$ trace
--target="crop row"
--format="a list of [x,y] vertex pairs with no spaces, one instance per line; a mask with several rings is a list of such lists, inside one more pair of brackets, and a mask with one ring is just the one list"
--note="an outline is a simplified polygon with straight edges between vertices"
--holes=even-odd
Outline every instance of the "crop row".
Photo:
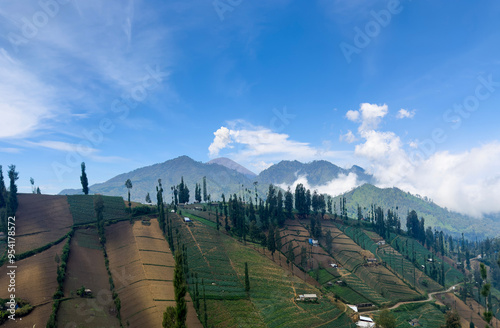
[[[96,217],[94,209],[94,198],[97,196],[87,195],[68,195],[67,199],[70,206],[70,210],[73,217],[73,222],[78,225],[81,224],[91,223],[96,221]],[[108,221],[113,220],[121,219],[125,217],[125,207],[123,199],[121,197],[101,196],[103,201],[104,207],[103,213],[104,219]]]

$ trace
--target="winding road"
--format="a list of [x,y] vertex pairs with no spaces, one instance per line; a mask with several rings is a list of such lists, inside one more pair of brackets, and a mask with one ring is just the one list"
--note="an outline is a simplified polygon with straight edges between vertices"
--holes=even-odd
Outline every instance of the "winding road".
[[[430,293],[427,299],[418,301],[409,301],[399,302],[397,303],[393,306],[387,309],[391,310],[395,309],[402,305],[407,304],[419,303],[423,303],[431,301],[435,295],[440,294],[446,293],[450,292],[462,283],[458,283],[458,284],[452,286],[446,290],[442,291],[438,291]],[[381,311],[381,309],[378,310],[368,311],[362,313],[372,313]]]

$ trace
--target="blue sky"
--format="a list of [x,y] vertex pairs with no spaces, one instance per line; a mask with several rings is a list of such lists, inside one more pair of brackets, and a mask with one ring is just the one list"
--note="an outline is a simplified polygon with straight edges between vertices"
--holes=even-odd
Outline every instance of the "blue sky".
[[[0,19],[0,165],[15,164],[20,174],[20,191],[30,191],[29,178],[33,177],[44,193],[56,193],[65,188],[79,188],[80,162],[86,161],[90,184],[104,181],[118,174],[183,155],[204,162],[218,156],[230,157],[257,173],[282,159],[314,160],[325,159],[341,166],[361,165],[378,177],[380,187],[395,186],[430,197],[440,204],[475,216],[499,210],[500,184],[500,144],[498,131],[500,95],[500,3],[493,1],[471,2],[467,1],[346,1],[333,0],[297,1],[200,0],[184,1],[105,1],[57,0],[27,1],[1,0]],[[344,177],[325,186],[310,186],[335,194],[360,184],[355,177]]]

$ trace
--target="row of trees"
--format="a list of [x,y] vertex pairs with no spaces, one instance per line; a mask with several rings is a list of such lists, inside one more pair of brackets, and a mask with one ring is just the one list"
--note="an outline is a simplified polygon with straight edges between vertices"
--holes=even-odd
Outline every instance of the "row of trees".
[[176,307],[171,306],[167,307],[163,315],[163,320],[162,324],[164,328],[186,328],[187,308],[187,304],[185,298],[187,291],[186,283],[184,273],[185,268],[184,267],[184,254],[177,250],[175,253],[174,284],[174,290],[176,305]]
[[8,175],[10,182],[9,186],[9,190],[7,191],[3,175],[2,167],[0,164],[0,227],[1,227],[0,231],[7,233],[7,228],[8,226],[7,221],[9,216],[15,216],[18,206],[17,191],[17,187],[16,182],[19,178],[16,169],[15,165],[9,165]]

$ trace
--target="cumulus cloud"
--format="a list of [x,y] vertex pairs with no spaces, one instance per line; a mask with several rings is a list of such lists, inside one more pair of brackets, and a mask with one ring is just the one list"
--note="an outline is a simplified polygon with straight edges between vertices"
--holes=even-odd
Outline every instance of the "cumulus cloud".
[[325,184],[321,185],[312,185],[309,183],[306,175],[300,176],[297,179],[292,185],[282,184],[278,184],[279,187],[285,190],[289,187],[294,191],[298,184],[302,184],[306,189],[310,189],[311,191],[316,190],[321,194],[327,194],[332,196],[336,196],[353,189],[364,183],[363,181],[359,181],[357,175],[354,173],[350,173],[347,175],[341,174],[335,179],[333,179]]
[[349,110],[346,114],[346,116],[350,121],[357,122],[359,118],[361,112],[353,110]]
[[353,132],[351,130],[347,130],[349,131],[345,134],[341,134],[340,137],[340,141],[344,141],[350,144],[351,143],[352,143],[358,140],[357,139]]
[[411,110],[411,111],[404,109],[400,109],[396,117],[399,119],[409,118],[413,118],[415,115],[415,110]]
[[208,148],[210,157],[219,156],[222,150],[230,149],[230,151],[225,151],[224,155],[258,173],[269,166],[282,160],[297,160],[305,162],[322,159],[330,160],[336,162],[343,161],[350,157],[353,152],[345,151],[333,151],[326,147],[320,148],[312,146],[308,143],[291,140],[288,134],[274,132],[268,128],[252,125],[240,120],[229,123],[230,128],[222,126],[214,134],[214,139]]
[[[459,212],[477,217],[490,213],[500,212],[500,203],[497,201],[500,197],[500,141],[494,141],[469,150],[457,153],[452,153],[445,151],[435,153],[415,163],[413,153],[419,146],[417,141],[403,142],[400,137],[393,132],[376,130],[381,118],[387,114],[387,107],[372,112],[370,125],[363,118],[363,111],[359,110],[361,114],[359,132],[361,140],[355,147],[355,156],[368,160],[371,166],[367,168],[376,177],[378,187],[391,187],[395,186],[403,190],[431,198],[439,205]],[[378,108],[377,104],[368,106],[364,108]]]
[[387,115],[388,111],[388,107],[386,104],[382,105],[371,104],[367,103],[362,103],[359,110],[350,110],[346,113],[346,117],[351,121],[361,123],[358,129],[360,133],[371,130],[377,129],[383,117]]
[[210,157],[215,157],[219,155],[220,150],[224,149],[226,147],[232,142],[231,137],[231,131],[227,128],[223,126],[223,127],[219,128],[216,132],[214,132],[215,137],[212,143],[210,144],[209,149],[209,153]]

